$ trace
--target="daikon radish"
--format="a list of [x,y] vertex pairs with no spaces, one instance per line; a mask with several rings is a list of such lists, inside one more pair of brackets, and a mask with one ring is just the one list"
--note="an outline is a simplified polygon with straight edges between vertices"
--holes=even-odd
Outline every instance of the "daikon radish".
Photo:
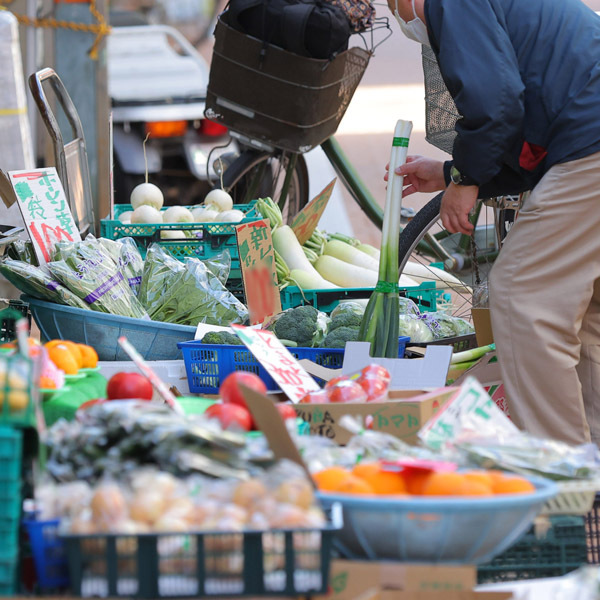
[[324,254],[328,255],[353,265],[370,269],[377,272],[379,268],[379,261],[345,242],[333,239],[327,242],[324,249]]

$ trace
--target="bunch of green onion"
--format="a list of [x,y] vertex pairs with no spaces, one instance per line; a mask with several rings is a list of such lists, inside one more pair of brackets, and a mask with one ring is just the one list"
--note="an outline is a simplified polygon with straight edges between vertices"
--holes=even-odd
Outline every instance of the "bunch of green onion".
[[394,135],[389,166],[389,174],[383,223],[381,252],[379,262],[378,282],[366,308],[359,332],[359,340],[371,343],[370,354],[375,357],[398,358],[399,323],[398,317],[399,305],[398,280],[399,272],[398,249],[402,200],[403,177],[395,174],[395,170],[406,162],[409,137],[412,130],[412,122],[399,120],[396,125]]

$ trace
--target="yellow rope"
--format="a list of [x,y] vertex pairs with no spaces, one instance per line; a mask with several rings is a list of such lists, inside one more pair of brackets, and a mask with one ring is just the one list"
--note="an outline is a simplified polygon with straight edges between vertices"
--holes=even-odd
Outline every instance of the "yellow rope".
[[20,107],[22,108],[6,109],[0,109],[0,116],[13,116],[26,113],[27,111],[26,107]]
[[[88,53],[92,60],[96,60],[98,56],[98,47],[104,37],[110,33],[111,28],[106,22],[105,18],[96,8],[96,0],[90,0],[89,5],[90,12],[97,22],[96,24],[86,24],[54,19],[50,17],[44,18],[31,18],[26,15],[14,14],[20,24],[40,28],[66,28],[74,31],[94,33],[96,37]],[[0,1],[0,8],[5,8],[15,0],[10,0],[8,3]]]

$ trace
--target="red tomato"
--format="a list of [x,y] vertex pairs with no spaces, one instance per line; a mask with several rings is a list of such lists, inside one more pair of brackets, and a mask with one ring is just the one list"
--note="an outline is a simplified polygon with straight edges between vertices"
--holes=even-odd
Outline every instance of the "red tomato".
[[362,377],[357,380],[357,382],[367,394],[367,402],[376,402],[385,401],[388,389],[388,384],[381,379],[372,377]]
[[283,403],[277,403],[276,407],[280,414],[283,420],[292,419],[297,419],[297,414],[295,410],[291,404]]
[[328,389],[329,397],[329,401],[332,403],[351,403],[349,402],[359,403],[366,402],[367,398],[367,395],[361,386],[354,381],[342,381],[337,385]]
[[321,390],[313,391],[309,392],[304,396],[300,399],[299,404],[324,404],[329,402],[329,394],[327,389],[323,389]]
[[339,376],[334,378],[330,380],[325,384],[325,388],[330,388],[335,386],[341,382],[341,381],[345,381],[349,380],[349,377],[345,375],[341,375]]
[[112,376],[108,382],[107,387],[107,399],[111,400],[128,399],[134,399],[151,400],[153,395],[153,387],[149,380],[141,374],[137,373],[119,372]]
[[223,402],[229,404],[236,404],[246,408],[246,404],[239,386],[241,384],[265,395],[267,391],[265,383],[256,374],[242,371],[234,371],[228,375],[222,382],[219,389],[219,394]]
[[247,432],[251,430],[252,426],[252,418],[250,413],[247,408],[236,404],[224,404],[218,403],[210,406],[205,412],[206,416],[210,418],[215,418],[219,420],[223,429],[240,430]]
[[106,399],[102,399],[98,398],[96,399],[92,399],[85,402],[79,406],[77,410],[80,411],[84,410],[94,405],[99,404],[106,402]]
[[383,380],[388,383],[390,382],[391,376],[389,372],[385,367],[375,364],[371,364],[364,367],[361,371],[361,377],[374,377]]

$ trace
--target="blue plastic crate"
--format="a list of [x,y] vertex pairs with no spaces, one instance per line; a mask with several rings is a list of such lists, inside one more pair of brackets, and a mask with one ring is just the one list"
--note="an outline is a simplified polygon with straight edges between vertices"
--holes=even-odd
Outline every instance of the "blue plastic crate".
[[62,538],[58,535],[59,520],[40,521],[33,519],[25,519],[23,524],[28,535],[36,571],[37,582],[40,588],[45,589],[66,587],[69,583],[68,560],[67,562],[66,546]]
[[125,336],[145,360],[175,360],[181,357],[177,346],[178,342],[187,341],[194,336],[196,328],[194,327],[120,316],[56,304],[24,296],[24,300],[29,303],[30,310],[44,341],[55,339],[66,339],[76,342],[92,345],[96,350],[101,361],[129,360],[128,355],[118,346],[118,337]]
[[[183,354],[190,392],[201,394],[214,394],[218,393],[221,382],[227,375],[234,371],[245,371],[257,374],[263,381],[269,390],[279,390],[278,386],[265,369],[245,346],[237,345],[227,345],[205,344],[197,340],[177,344]],[[295,347],[287,349],[298,360],[307,359],[321,366],[334,369],[342,368],[344,353],[344,349],[312,348]],[[399,357],[403,357],[409,337],[399,337]]]

